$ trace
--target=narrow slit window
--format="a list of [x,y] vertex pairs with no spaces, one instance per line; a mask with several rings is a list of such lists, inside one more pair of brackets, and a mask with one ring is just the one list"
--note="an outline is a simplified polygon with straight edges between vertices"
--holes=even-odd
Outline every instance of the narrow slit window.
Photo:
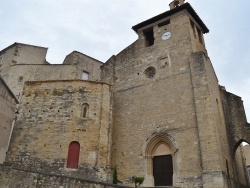
[[198,38],[199,36],[199,42],[203,45],[202,33],[197,27]]
[[84,103],[82,107],[82,118],[87,118],[88,117],[88,113],[89,105],[86,103]]
[[231,182],[230,169],[229,171],[228,161],[226,159],[226,161],[227,174],[229,181],[230,186],[228,187],[232,187]]
[[228,161],[226,160],[227,173],[227,174],[230,180],[230,171],[229,170]]
[[87,116],[87,109],[86,105],[83,109],[83,118],[86,118]]
[[194,23],[190,20],[191,25],[193,32],[195,39],[196,37],[196,31]]
[[145,31],[144,30],[145,41],[146,39],[145,43],[146,41],[146,47],[148,47],[154,45],[154,39],[155,41],[154,36],[153,28],[150,29]]

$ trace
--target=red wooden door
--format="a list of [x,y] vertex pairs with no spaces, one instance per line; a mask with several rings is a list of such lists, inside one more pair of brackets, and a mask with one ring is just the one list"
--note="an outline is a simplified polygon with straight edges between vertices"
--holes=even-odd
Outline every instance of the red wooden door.
[[80,150],[80,144],[77,142],[71,142],[69,146],[68,154],[67,163],[67,168],[72,168],[77,169],[78,167],[79,158]]
[[172,177],[173,179],[173,171],[172,156],[170,155],[165,155],[163,156],[155,156],[153,159],[153,173],[155,184],[155,186],[172,186],[173,184]]

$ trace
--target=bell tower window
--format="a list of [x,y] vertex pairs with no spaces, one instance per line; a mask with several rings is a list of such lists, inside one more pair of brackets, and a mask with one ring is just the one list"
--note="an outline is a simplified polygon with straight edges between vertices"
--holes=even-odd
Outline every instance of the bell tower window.
[[174,4],[175,7],[179,6],[179,1],[175,1]]
[[196,38],[196,28],[194,22],[193,22],[190,20],[191,25],[193,32],[194,37]]
[[202,31],[201,33],[200,29],[197,28],[198,38],[199,36],[199,41],[203,46],[203,44]]
[[151,28],[149,29],[144,31],[145,43],[147,48],[148,47],[154,45],[154,39],[155,41],[154,36],[153,28]]

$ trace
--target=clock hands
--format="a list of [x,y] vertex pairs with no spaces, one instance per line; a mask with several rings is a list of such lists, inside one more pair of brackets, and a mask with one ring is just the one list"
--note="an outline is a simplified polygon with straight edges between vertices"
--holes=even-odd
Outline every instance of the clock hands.
[[171,36],[171,32],[167,31],[168,32],[163,33],[162,38],[164,40],[166,40],[170,38]]

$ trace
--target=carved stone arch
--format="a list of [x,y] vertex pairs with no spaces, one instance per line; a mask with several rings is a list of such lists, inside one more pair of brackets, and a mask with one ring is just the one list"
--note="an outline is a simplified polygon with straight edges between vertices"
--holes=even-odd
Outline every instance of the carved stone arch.
[[147,156],[150,151],[151,150],[154,148],[151,148],[156,146],[154,145],[160,142],[164,142],[168,144],[171,148],[173,153],[176,153],[178,151],[178,147],[176,142],[175,141],[173,137],[165,133],[157,133],[155,134],[154,134],[150,137],[148,138],[146,143],[144,144],[143,148],[143,152],[144,156]]
[[[234,187],[240,187],[241,183],[243,185],[245,184],[246,186],[249,182],[248,181],[247,167],[243,164],[245,163],[245,158],[243,152],[243,148],[241,144],[244,142],[250,144],[248,136],[246,136],[242,135],[242,138],[234,138],[233,146],[231,146],[232,163],[233,171],[232,183]],[[242,166],[246,168],[242,170]],[[241,166],[238,166],[239,165]]]
[[[144,172],[145,176],[145,180],[144,185],[147,186],[153,186],[155,185],[154,181],[153,170],[153,158],[157,155],[170,155],[172,156],[173,166],[173,185],[174,183],[175,175],[177,171],[176,159],[176,155],[178,150],[178,147],[173,137],[165,133],[156,133],[148,138],[146,143],[144,144],[143,148],[144,164],[145,170]],[[161,153],[157,152],[160,146],[164,151],[161,150]]]
[[247,139],[241,138],[243,139],[239,139],[235,144],[233,148],[232,155],[233,153],[233,157],[235,153],[240,144],[242,144],[244,142],[248,143],[250,146],[250,141],[247,140],[249,139]]

